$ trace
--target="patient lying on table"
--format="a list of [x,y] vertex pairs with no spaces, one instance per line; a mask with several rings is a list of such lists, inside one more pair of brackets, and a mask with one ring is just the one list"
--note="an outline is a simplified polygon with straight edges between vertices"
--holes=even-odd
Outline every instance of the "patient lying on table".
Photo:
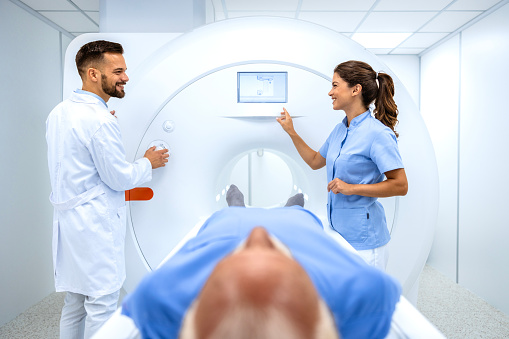
[[185,244],[179,251],[159,268],[146,276],[137,288],[123,303],[122,313],[132,318],[144,338],[220,339],[235,338],[293,339],[330,338],[384,338],[389,331],[392,315],[401,292],[400,286],[394,279],[377,269],[369,266],[360,258],[344,249],[324,232],[321,222],[315,215],[303,208],[303,198],[299,194],[289,199],[286,207],[269,209],[243,208],[243,194],[232,184],[227,194],[228,208],[216,212],[206,221],[196,236]]

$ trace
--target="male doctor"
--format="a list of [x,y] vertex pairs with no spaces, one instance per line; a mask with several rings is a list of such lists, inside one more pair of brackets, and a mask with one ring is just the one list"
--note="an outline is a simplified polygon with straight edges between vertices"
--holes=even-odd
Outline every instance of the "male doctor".
[[48,162],[52,191],[50,199],[54,207],[53,236],[53,260],[56,292],[66,291],[65,304],[62,310],[60,329],[60,338],[90,338],[116,309],[120,290],[125,278],[124,250],[125,224],[125,191],[152,180],[152,169],[164,166],[168,159],[168,151],[150,148],[143,157],[132,163],[127,162],[117,119],[108,109],[107,102],[111,97],[124,98],[124,86],[128,80],[122,45],[107,41],[95,41],[83,45],[76,55],[76,65],[82,81],[82,88],[73,92],[70,98],[57,105],[49,115],[46,124],[46,136],[48,147]]

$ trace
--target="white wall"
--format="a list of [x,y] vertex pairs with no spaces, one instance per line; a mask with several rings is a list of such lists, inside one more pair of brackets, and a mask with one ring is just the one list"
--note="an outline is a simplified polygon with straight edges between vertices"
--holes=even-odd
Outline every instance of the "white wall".
[[[205,0],[151,0],[148,7],[146,2],[135,0],[100,0],[100,32],[105,33],[111,32],[118,33],[137,33],[184,32],[205,24],[207,12],[207,6]],[[128,26],[125,22],[129,22]]]
[[440,202],[437,223],[435,231],[434,244],[427,262],[436,268],[452,280],[456,281],[457,255],[457,238],[458,150],[459,93],[459,71],[460,67],[459,36],[456,36],[432,51],[421,59],[421,79],[422,83],[421,98],[421,113],[426,124],[434,145],[439,175]]
[[53,277],[51,253],[52,207],[48,200],[50,188],[46,157],[45,128],[45,120],[50,110],[61,100],[62,75],[62,44],[67,45],[70,41],[65,36],[61,38],[60,33],[9,1],[0,0],[0,45],[2,49],[0,56],[0,152],[1,156],[0,173],[0,326],[14,318],[20,313],[53,291]]
[[[419,57],[416,55],[377,55],[390,69],[398,78],[402,83],[414,101],[417,107],[419,107],[420,87],[419,64]],[[386,70],[375,70],[376,71],[388,71]],[[397,92],[398,88],[395,89]]]
[[429,262],[447,275],[457,277],[457,282],[509,315],[509,247],[506,242],[509,237],[509,223],[506,215],[509,189],[509,162],[506,156],[509,143],[509,118],[505,103],[509,90],[509,5],[506,5],[467,29],[451,41],[422,56],[421,111],[428,124],[437,154],[441,179],[442,200],[438,223],[437,240],[433,247]]

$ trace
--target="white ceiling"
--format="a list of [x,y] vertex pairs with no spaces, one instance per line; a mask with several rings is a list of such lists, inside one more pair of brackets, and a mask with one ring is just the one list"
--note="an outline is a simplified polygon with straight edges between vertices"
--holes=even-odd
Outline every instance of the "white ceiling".
[[[273,16],[294,18],[319,24],[341,33],[359,42],[377,54],[419,54],[446,37],[459,31],[509,0],[347,0],[206,0],[207,23],[233,18],[249,16]],[[11,0],[35,15],[47,19],[59,27],[61,31],[76,36],[84,33],[99,32],[99,0]]]

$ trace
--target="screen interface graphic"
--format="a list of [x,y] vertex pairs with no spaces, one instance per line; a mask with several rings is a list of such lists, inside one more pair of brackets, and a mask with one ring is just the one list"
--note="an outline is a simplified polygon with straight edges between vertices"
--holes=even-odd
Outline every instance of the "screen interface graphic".
[[288,91],[287,92],[288,72],[237,72],[237,81],[238,103],[286,103]]

